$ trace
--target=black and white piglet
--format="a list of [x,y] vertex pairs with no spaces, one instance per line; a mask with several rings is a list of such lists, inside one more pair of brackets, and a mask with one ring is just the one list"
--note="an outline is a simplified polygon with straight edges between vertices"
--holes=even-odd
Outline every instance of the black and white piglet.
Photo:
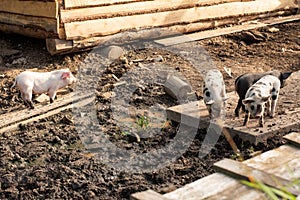
[[245,112],[245,108],[242,102],[243,98],[244,100],[248,89],[261,78],[264,76],[268,75],[272,75],[276,77],[280,80],[281,86],[282,87],[284,86],[284,82],[292,73],[293,72],[281,73],[281,72],[277,70],[272,70],[274,71],[270,71],[262,73],[247,73],[240,76],[235,80],[235,89],[239,96],[239,100],[236,108],[235,109],[235,114],[238,118],[240,108],[242,107]]
[[50,98],[50,103],[53,102],[56,95],[57,90],[71,84],[77,80],[70,71],[69,69],[60,69],[62,70],[57,70],[49,72],[37,72],[25,71],[20,73],[16,78],[14,83],[12,87],[17,86],[21,92],[21,96],[24,101],[25,105],[26,105],[33,109],[34,107],[32,100],[32,94],[36,94],[47,93]]
[[203,99],[205,104],[207,108],[211,119],[213,119],[220,118],[224,120],[225,116],[225,110],[227,97],[226,96],[225,86],[224,82],[223,77],[220,71],[216,69],[212,69],[214,70],[209,70],[206,75],[204,80]]
[[272,75],[266,75],[260,79],[254,84],[249,88],[245,96],[245,99],[241,101],[245,106],[246,112],[244,122],[244,127],[246,125],[249,119],[250,115],[253,117],[259,117],[259,126],[263,128],[264,120],[264,115],[266,105],[267,107],[267,113],[270,117],[274,117],[275,113],[275,109],[277,102],[281,84],[279,79],[276,77]]

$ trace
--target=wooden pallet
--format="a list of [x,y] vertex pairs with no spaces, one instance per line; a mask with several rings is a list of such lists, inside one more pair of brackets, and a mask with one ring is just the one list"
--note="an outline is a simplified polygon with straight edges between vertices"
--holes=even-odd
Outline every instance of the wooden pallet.
[[[129,30],[138,32],[134,37],[156,38],[168,36],[181,33],[187,33],[214,28],[220,26],[232,24],[238,24],[247,21],[294,13],[298,7],[294,0],[201,0],[131,0],[53,0],[49,1],[29,0],[25,1],[21,0],[2,0],[0,10],[0,31],[13,32],[33,37],[41,38],[45,38],[47,42],[46,47],[51,54],[64,53],[93,47],[108,40],[117,33],[123,33]],[[161,29],[159,32],[151,30],[156,27]],[[148,30],[145,34],[142,30]]]
[[254,189],[242,184],[240,180],[249,180],[250,177],[267,185],[274,188],[280,189],[284,186],[288,191],[296,196],[300,197],[300,186],[291,183],[296,180],[300,180],[300,148],[294,145],[296,143],[300,145],[298,137],[300,133],[298,132],[285,136],[294,143],[283,145],[276,149],[264,153],[248,160],[241,162],[225,159],[215,163],[214,167],[218,172],[198,180],[166,194],[162,195],[151,190],[137,193],[131,195],[131,199],[136,200],[160,199],[165,200],[183,200],[188,199],[199,200],[203,199],[207,200],[228,199],[255,200],[266,199],[266,194],[259,190]]

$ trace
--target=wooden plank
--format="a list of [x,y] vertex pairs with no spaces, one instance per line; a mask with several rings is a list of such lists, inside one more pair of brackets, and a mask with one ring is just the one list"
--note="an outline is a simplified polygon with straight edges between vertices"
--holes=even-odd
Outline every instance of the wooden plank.
[[276,24],[289,22],[299,20],[300,18],[300,14],[297,15],[289,16],[276,19],[268,20],[270,19],[264,20],[260,20],[260,22],[252,23],[254,22],[247,22],[244,24],[220,29],[210,30],[199,32],[191,34],[187,34],[183,36],[179,36],[173,37],[157,40],[154,42],[161,44],[165,46],[169,46],[193,41],[219,36],[229,34],[243,31],[262,27]]
[[205,0],[201,1],[197,0],[184,0],[186,1],[178,0],[156,0],[154,1],[139,2],[135,2],[128,4],[118,4],[109,6],[105,6],[74,9],[64,9],[60,11],[61,22],[63,23],[75,21],[80,21],[100,18],[104,18],[124,16],[130,15],[150,13],[153,12],[157,13],[158,12],[169,11],[179,9],[187,8],[196,7],[215,4],[233,2],[237,2],[241,0]]
[[256,169],[265,171],[265,172],[274,174],[280,177],[285,178],[291,180],[296,179],[300,179],[300,170],[299,172],[300,164],[300,149],[292,145],[284,145],[277,148],[275,149],[264,153],[253,158],[245,161],[244,162],[248,166],[256,168]]
[[283,138],[287,140],[289,142],[299,147],[300,147],[300,133],[298,132],[293,132],[289,134],[284,136]]
[[202,20],[235,16],[256,14],[274,11],[277,10],[291,8],[296,8],[297,6],[293,0],[287,0],[283,2],[279,0],[270,1],[268,0],[259,0],[261,1],[241,2],[235,2],[203,7],[199,7],[172,11],[138,15],[92,20],[81,22],[64,23],[67,40],[91,37],[97,35],[102,36],[117,33],[121,31],[138,28],[149,27],[167,26],[184,23],[190,23]]
[[15,112],[4,114],[0,116],[0,128],[22,121],[27,119],[41,114],[52,110],[69,104],[75,101],[77,101],[81,99],[89,97],[92,94],[87,94],[79,95],[74,93],[70,93],[62,98],[55,101],[53,103],[46,106],[41,105],[37,105],[34,110],[29,110],[27,109]]
[[28,27],[45,30],[50,32],[57,33],[58,33],[58,24],[57,19],[52,18],[36,17],[31,16],[27,16],[16,14],[6,13],[0,12],[0,22],[8,24],[17,25],[21,26]]
[[189,199],[198,200],[204,200],[202,199],[210,200],[214,199],[217,200],[221,199],[252,200],[258,200],[263,199],[264,195],[262,192],[255,190],[249,190],[249,188],[241,184],[240,181],[234,179],[228,176],[221,173],[215,173],[195,181],[164,195],[166,197],[170,199],[177,200],[185,200]]
[[52,2],[32,1],[26,1],[6,0],[1,0],[0,12],[1,11],[11,13],[15,13],[17,14],[33,16],[38,17],[38,16],[42,17],[57,18],[58,16],[58,2]]
[[[83,7],[107,5],[119,3],[128,3],[133,2],[144,1],[146,0],[64,0],[64,8],[68,9],[73,8],[79,7]],[[153,0],[148,0],[151,1]]]
[[290,192],[295,195],[300,195],[300,188],[296,187],[297,186],[291,187],[290,185],[291,181],[280,177],[273,174],[269,174],[265,172],[246,165],[240,162],[229,159],[224,159],[214,164],[214,168],[218,171],[229,175],[235,178],[249,180],[248,177],[250,176],[256,180],[263,182],[265,184],[275,188],[280,189],[284,187]]
[[94,99],[92,98],[88,98],[81,101],[58,108],[47,112],[43,114],[30,118],[26,120],[21,121],[17,123],[7,126],[3,128],[0,128],[0,133],[3,133],[9,131],[16,130],[19,128],[20,124],[24,125],[32,122],[37,121],[44,118],[57,114],[65,110],[70,109],[74,107],[82,107],[88,104],[93,102]]
[[133,200],[154,200],[152,199],[159,200],[171,200],[166,197],[165,197],[162,195],[152,190],[146,190],[146,191],[135,193],[130,196],[130,199]]

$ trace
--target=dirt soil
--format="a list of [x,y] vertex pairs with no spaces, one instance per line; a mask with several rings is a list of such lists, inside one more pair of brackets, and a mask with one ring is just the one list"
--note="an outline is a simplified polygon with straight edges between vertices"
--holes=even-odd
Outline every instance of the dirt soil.
[[[161,168],[151,171],[120,171],[115,169],[110,165],[97,158],[96,153],[88,151],[81,139],[75,124],[76,120],[72,110],[66,110],[56,115],[28,124],[20,125],[18,130],[6,132],[0,135],[0,199],[128,199],[131,193],[151,189],[161,193],[166,193],[210,174],[214,172],[212,165],[223,158],[236,158],[237,156],[225,138],[221,136],[208,155],[202,158],[199,157],[199,150],[205,136],[206,130],[200,129],[186,150],[174,161]],[[259,72],[277,69],[286,72],[290,71],[295,72],[300,70],[300,57],[299,22],[292,22],[234,34],[193,42],[184,47],[195,47],[204,48],[217,67],[223,74],[226,84],[227,93],[234,91],[234,79],[245,72]],[[94,101],[98,122],[111,142],[125,151],[130,150],[141,153],[150,152],[172,142],[176,135],[180,124],[173,123],[166,121],[147,132],[147,137],[141,137],[139,141],[136,135],[121,129],[114,119],[111,106],[116,84],[122,85],[122,76],[127,72],[134,69],[148,70],[149,62],[152,66],[164,64],[172,67],[173,71],[182,73],[191,85],[197,99],[201,99],[203,77],[192,68],[188,59],[184,59],[180,55],[156,48],[149,48],[140,50],[130,51],[121,59],[112,63],[97,80],[97,94]],[[16,35],[0,33],[0,115],[26,109],[20,97],[16,88],[10,89],[17,74],[26,69],[38,71],[50,71],[55,69],[68,68],[77,75],[79,68],[85,59],[91,56],[94,52],[83,52],[74,54],[57,56],[50,56],[46,50],[44,41]],[[140,122],[141,129],[147,127],[146,121],[142,122],[147,109],[154,105],[159,105],[162,109],[179,104],[176,100],[166,94],[161,82],[143,84],[137,74],[134,80],[137,86],[129,100],[129,104],[143,112],[137,112],[133,118],[132,124]],[[264,143],[253,145],[238,138],[233,138],[244,158],[248,159],[258,152],[263,152],[277,147],[285,143],[281,136],[287,133],[283,132],[269,139]],[[290,93],[287,88],[296,89],[297,80],[293,80],[281,94],[286,103],[281,100],[278,106],[278,113],[282,113],[290,106],[298,109],[300,105],[299,90]],[[229,117],[233,117],[234,104],[228,108]],[[225,72],[224,67],[231,70],[231,77]],[[66,92],[74,91],[74,87],[70,86]],[[99,144],[99,141],[93,141],[89,144]],[[65,93],[59,93],[58,98],[62,97]],[[160,79],[165,79],[166,75],[162,75]]]

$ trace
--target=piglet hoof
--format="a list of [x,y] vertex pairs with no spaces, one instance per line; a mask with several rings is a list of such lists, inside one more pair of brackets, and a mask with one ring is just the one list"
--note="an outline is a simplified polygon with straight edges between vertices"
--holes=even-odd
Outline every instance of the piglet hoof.
[[263,127],[263,123],[259,123],[259,127]]
[[51,105],[54,101],[51,97],[50,99],[50,103]]

